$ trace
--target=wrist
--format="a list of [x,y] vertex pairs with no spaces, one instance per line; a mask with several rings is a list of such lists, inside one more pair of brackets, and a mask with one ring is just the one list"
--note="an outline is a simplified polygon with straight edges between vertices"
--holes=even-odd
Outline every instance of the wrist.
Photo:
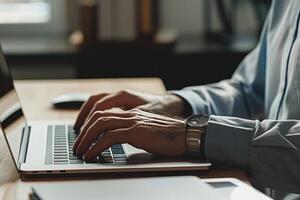
[[186,130],[185,128],[186,138],[186,144],[187,154],[190,155],[196,155],[204,157],[205,153],[205,137],[208,123],[209,117],[204,115],[194,115],[189,117],[185,120]]
[[181,117],[186,118],[191,115],[192,111],[192,109],[189,103],[183,98],[175,94],[169,94],[170,99],[172,99],[171,101],[173,105],[172,107],[174,108],[173,113],[174,114]]

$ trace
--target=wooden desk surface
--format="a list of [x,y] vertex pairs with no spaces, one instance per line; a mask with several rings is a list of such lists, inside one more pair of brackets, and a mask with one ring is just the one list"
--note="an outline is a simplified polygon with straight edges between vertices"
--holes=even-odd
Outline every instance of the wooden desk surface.
[[52,108],[51,103],[51,99],[59,95],[67,93],[81,93],[95,94],[103,92],[113,92],[125,89],[158,94],[161,94],[165,92],[165,88],[163,83],[160,79],[156,78],[137,78],[131,79],[93,79],[65,80],[34,80],[16,81],[16,87],[20,96],[26,117],[31,120],[44,119],[72,119],[76,117],[78,111],[73,111],[67,110],[63,112],[60,110],[56,110]]
[[[61,94],[72,92],[83,92],[93,94],[104,92],[111,92],[125,89],[157,94],[161,94],[165,92],[165,88],[163,82],[157,78],[129,78],[127,79],[105,79],[73,80],[43,80],[17,81],[16,85],[24,110],[26,116],[29,120],[46,119],[75,119],[78,111],[73,111],[67,110],[63,111],[55,110],[51,107],[51,99]],[[12,163],[8,154],[4,155],[0,154],[0,199],[27,199],[27,194],[31,185],[40,184],[36,182],[33,183],[29,182],[24,183],[18,179],[18,175]],[[212,170],[200,172],[196,175],[200,177],[235,177],[245,181],[249,179],[242,171],[234,170],[227,170],[215,169]]]

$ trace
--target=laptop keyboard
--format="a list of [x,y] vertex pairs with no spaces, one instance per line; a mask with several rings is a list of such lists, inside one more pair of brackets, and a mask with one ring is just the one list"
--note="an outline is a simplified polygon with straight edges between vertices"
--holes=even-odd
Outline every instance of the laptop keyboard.
[[[115,144],[110,147],[104,151],[92,161],[87,162],[74,155],[73,151],[73,147],[77,138],[78,134],[74,131],[73,126],[61,125],[49,125],[47,132],[47,138],[46,151],[45,164],[52,165],[80,164],[93,163],[121,164],[127,164],[127,158],[124,151],[122,144]],[[98,141],[95,141],[94,145]]]

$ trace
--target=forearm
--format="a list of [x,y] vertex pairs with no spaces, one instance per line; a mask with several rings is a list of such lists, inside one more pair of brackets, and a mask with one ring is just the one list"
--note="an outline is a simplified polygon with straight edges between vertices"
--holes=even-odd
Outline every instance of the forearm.
[[[232,116],[246,118],[251,118],[255,116],[261,115],[260,111],[263,110],[263,98],[256,93],[249,89],[249,92],[245,92],[244,89],[250,86],[245,86],[245,84],[240,81],[232,79],[233,80],[225,80],[218,83],[208,85],[200,86],[189,87],[182,90],[176,91],[170,91],[184,99],[190,105],[192,113],[190,114],[204,114],[213,115]],[[248,102],[251,101],[251,104]]]

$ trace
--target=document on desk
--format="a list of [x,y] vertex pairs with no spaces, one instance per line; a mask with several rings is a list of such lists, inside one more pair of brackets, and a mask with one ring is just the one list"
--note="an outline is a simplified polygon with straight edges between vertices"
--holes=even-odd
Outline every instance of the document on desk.
[[197,177],[189,176],[180,176],[178,177],[166,177],[144,178],[115,179],[109,180],[74,181],[71,182],[65,181],[53,183],[45,183],[34,186],[36,193],[44,200],[50,200],[54,199],[59,200],[79,200],[87,198],[91,200],[95,199],[116,200],[114,199],[131,200],[171,200],[180,200],[184,199],[195,200],[203,199],[208,200],[218,200],[229,199],[222,196],[223,195]]

